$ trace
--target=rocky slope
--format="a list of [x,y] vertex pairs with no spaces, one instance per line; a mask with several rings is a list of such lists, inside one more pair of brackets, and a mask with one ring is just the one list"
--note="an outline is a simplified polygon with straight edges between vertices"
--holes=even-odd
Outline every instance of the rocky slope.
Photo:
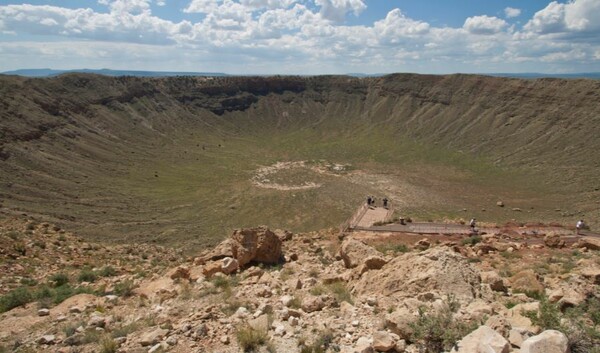
[[[155,247],[151,249],[103,246],[83,242],[76,236],[45,224],[33,224],[17,219],[0,223],[0,254],[3,268],[0,324],[0,347],[1,351],[104,352],[233,352],[248,351],[271,352],[518,352],[597,352],[600,337],[597,328],[600,311],[598,239],[585,237],[567,238],[552,234],[533,234],[524,238],[507,231],[462,240],[431,241],[425,237],[412,246],[393,246],[405,236],[397,233],[385,247],[361,241],[358,235],[326,231],[298,234],[261,227],[236,231],[220,245],[188,259],[178,257],[176,252]],[[72,291],[59,297],[67,287]]]

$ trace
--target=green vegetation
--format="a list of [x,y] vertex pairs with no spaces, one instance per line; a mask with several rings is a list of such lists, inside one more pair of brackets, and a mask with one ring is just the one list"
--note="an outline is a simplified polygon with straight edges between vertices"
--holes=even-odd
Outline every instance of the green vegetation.
[[383,243],[379,243],[375,245],[375,248],[379,251],[383,253],[387,253],[389,251],[395,254],[408,252],[411,250],[404,244],[399,244]]
[[462,240],[461,243],[466,246],[467,245],[473,246],[481,242],[482,240],[481,236],[475,235],[477,236],[471,236]]
[[119,296],[127,298],[133,295],[133,291],[135,288],[135,286],[132,280],[125,280],[115,284],[114,289],[114,294],[118,295]]
[[111,277],[116,275],[117,273],[115,269],[111,266],[104,266],[99,272],[98,270],[98,275],[102,277]]
[[109,336],[104,336],[100,341],[100,353],[116,353],[118,348],[118,344],[114,341],[114,339]]
[[20,287],[11,291],[0,297],[0,313],[2,313],[17,307],[25,305],[33,300],[33,296],[30,289],[24,287]]
[[54,284],[54,286],[59,287],[69,283],[69,278],[66,274],[62,273],[57,273],[49,277],[49,280],[53,282]]
[[307,343],[308,340],[304,337],[301,337],[299,341],[300,351],[302,353],[323,353],[327,352],[332,342],[334,337],[331,331],[325,330],[327,331],[318,332],[313,336],[314,338],[311,343]]
[[338,303],[345,301],[351,304],[354,304],[351,293],[350,292],[343,282],[335,282],[330,284],[324,285],[317,285],[311,288],[310,291],[311,294],[317,296],[327,293],[331,293],[335,298]]
[[88,268],[83,268],[85,269],[82,269],[78,277],[79,282],[95,282],[97,279],[97,274],[92,270]]
[[239,326],[236,330],[236,336],[238,344],[242,348],[244,352],[255,352],[258,348],[266,343],[268,337],[266,332],[261,330],[256,330],[249,326]]
[[596,298],[591,298],[581,305],[574,308],[567,308],[563,313],[557,303],[550,303],[547,298],[544,296],[540,298],[540,304],[539,311],[532,311],[522,313],[531,320],[533,324],[539,326],[544,330],[551,329],[560,331],[566,334],[569,340],[569,346],[571,353],[600,353],[600,333],[599,329],[600,321],[600,299]]
[[419,308],[419,316],[418,320],[410,325],[413,330],[413,337],[418,343],[423,352],[428,353],[436,353],[444,351],[449,351],[456,343],[460,339],[472,331],[478,326],[477,323],[467,323],[460,321],[454,319],[453,315],[460,307],[458,302],[452,296],[444,302],[442,308],[436,311],[428,311],[424,308]]

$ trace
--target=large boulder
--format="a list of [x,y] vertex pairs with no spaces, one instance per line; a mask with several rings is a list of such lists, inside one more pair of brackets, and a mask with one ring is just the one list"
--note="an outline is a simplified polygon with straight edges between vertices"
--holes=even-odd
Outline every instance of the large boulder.
[[590,250],[600,250],[600,238],[596,238],[587,236],[585,236],[580,239],[573,246],[573,247],[582,248],[586,248]]
[[560,235],[553,232],[549,232],[544,238],[544,242],[546,246],[553,248],[562,248],[565,246],[565,242],[561,237]]
[[393,349],[396,345],[393,335],[385,331],[377,331],[373,333],[372,342],[373,340],[372,346],[376,351],[381,352],[387,352]]
[[485,272],[481,272],[480,274],[482,283],[489,284],[490,288],[494,291],[503,292],[505,292],[507,289],[502,278],[497,272],[493,271],[487,271]]
[[453,353],[508,353],[510,350],[510,344],[504,337],[490,327],[483,325],[465,337],[457,343],[457,347],[452,350]]
[[521,353],[566,353],[569,351],[568,346],[568,338],[562,332],[554,330],[547,330],[536,336],[531,337],[524,341],[521,346]]
[[340,251],[340,255],[344,262],[345,268],[353,268],[358,266],[364,262],[366,258],[375,257],[380,257],[383,255],[381,253],[372,247],[360,241],[349,238],[347,238],[342,243]]
[[232,257],[237,260],[239,267],[242,267],[251,262],[257,262],[271,264],[279,263],[282,257],[282,242],[272,231],[265,227],[256,227],[258,228],[239,229],[235,230],[231,237]]
[[410,340],[413,333],[412,325],[418,320],[417,316],[412,314],[408,309],[402,307],[386,315],[385,323],[386,327],[392,332],[400,337],[401,339]]
[[353,290],[357,295],[371,296],[375,294],[396,299],[413,298],[423,293],[432,293],[441,296],[451,293],[455,295],[457,299],[462,299],[470,301],[477,297],[480,286],[480,275],[467,260],[464,256],[445,247],[436,247],[419,253],[411,252],[396,257],[386,264],[382,269],[367,276],[362,276],[360,280],[355,283]]

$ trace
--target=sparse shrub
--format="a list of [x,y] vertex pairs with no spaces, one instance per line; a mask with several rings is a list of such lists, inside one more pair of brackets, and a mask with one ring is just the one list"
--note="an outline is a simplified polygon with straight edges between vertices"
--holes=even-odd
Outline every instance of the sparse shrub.
[[126,280],[115,284],[114,291],[115,294],[122,297],[129,297],[133,295],[133,291],[135,287],[133,281],[131,280]]
[[83,323],[80,323],[76,324],[68,324],[62,327],[62,330],[66,337],[69,337],[73,335],[77,332],[76,330],[79,326],[83,325]]
[[8,311],[12,309],[26,304],[32,301],[33,297],[29,289],[25,287],[20,287],[13,290],[0,297],[0,313]]
[[138,323],[134,322],[126,325],[121,326],[112,330],[111,334],[113,338],[125,337],[129,334],[136,331],[139,327]]
[[239,308],[247,305],[247,303],[237,299],[231,299],[226,302],[226,303],[221,309],[222,312],[228,316],[230,316],[234,314]]
[[29,278],[23,278],[20,280],[20,284],[27,286],[34,286],[38,284],[38,283],[35,279]]
[[25,243],[21,242],[17,242],[13,244],[13,250],[17,253],[22,256],[25,256],[27,252],[27,247],[26,249]]
[[515,302],[508,300],[510,301],[508,301],[504,304],[507,309],[510,309],[514,307],[519,303]]
[[16,240],[20,238],[20,234],[18,232],[14,231],[11,231],[7,233],[7,236],[13,240]]
[[405,253],[410,251],[410,250],[406,245],[402,244],[390,244],[384,243],[386,244],[379,244],[375,246],[376,250],[377,250],[383,253],[388,253],[386,252],[390,251],[395,254],[400,253]]
[[115,269],[111,266],[105,266],[97,273],[102,277],[111,277],[116,275],[117,273]]
[[513,259],[522,258],[522,257],[519,253],[513,252],[504,251],[500,252],[500,254],[503,258],[508,259]]
[[535,290],[515,290],[514,293],[520,293],[524,294],[528,297],[539,301],[542,301],[544,297],[544,294],[539,291]]
[[329,290],[335,297],[337,302],[340,303],[344,301],[345,301],[351,304],[354,304],[351,293],[350,292],[346,286],[341,282],[335,282],[327,286]]
[[118,348],[118,344],[109,336],[105,336],[101,339],[100,344],[100,353],[116,353]]
[[287,280],[294,274],[294,270],[291,268],[287,267],[283,269],[282,269],[280,273],[280,278],[282,281],[286,281]]
[[252,352],[256,351],[258,347],[262,346],[267,340],[267,333],[262,330],[256,330],[249,326],[241,326],[236,329],[236,337],[239,345],[243,350],[245,352]]
[[307,340],[304,336],[299,340],[300,350],[301,353],[325,353],[328,349],[332,342],[334,337],[331,331],[327,330],[319,333],[311,344],[307,344]]
[[26,226],[26,229],[29,230],[35,230],[36,226],[36,224],[32,222],[30,224],[29,222]]
[[299,309],[301,306],[301,301],[302,301],[300,297],[296,296],[294,296],[292,300],[290,302],[289,307],[293,309]]
[[429,312],[424,308],[419,308],[419,317],[416,322],[409,324],[413,330],[413,339],[417,340],[422,351],[426,353],[436,353],[444,351],[449,351],[456,343],[460,339],[472,331],[477,327],[477,323],[471,324],[454,320],[453,313],[457,311],[459,307],[459,303],[450,296],[439,311]]
[[481,242],[482,240],[481,236],[470,236],[470,237],[463,239],[461,243],[465,246],[470,245],[468,246],[473,246]]
[[312,287],[309,292],[313,295],[318,296],[323,294],[326,293],[326,288],[321,285],[317,285],[313,287]]
[[69,278],[66,274],[62,273],[56,273],[49,277],[49,280],[53,282],[54,284],[54,286],[58,287],[66,284],[69,283]]
[[319,274],[319,271],[317,269],[313,268],[309,271],[309,276],[313,278],[318,278]]
[[89,283],[96,281],[97,277],[96,273],[92,270],[88,268],[84,268],[80,273],[78,277],[79,282],[91,282]]
[[38,241],[35,241],[33,245],[40,248],[41,249],[46,249],[46,243],[42,241],[36,240]]
[[479,258],[469,258],[467,261],[470,263],[480,263],[481,261],[481,259]]
[[83,343],[85,344],[94,343],[98,343],[101,339],[101,335],[98,331],[92,330],[86,330],[83,339]]

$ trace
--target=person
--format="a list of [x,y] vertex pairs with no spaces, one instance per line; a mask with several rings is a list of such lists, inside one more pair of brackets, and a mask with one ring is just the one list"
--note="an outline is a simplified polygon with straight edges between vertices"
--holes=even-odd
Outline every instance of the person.
[[367,196],[367,205],[370,206],[372,201],[372,200],[371,196]]
[[576,234],[579,235],[580,235],[580,233],[581,229],[585,228],[585,224],[583,220],[579,220],[576,224]]
[[469,225],[471,229],[471,233],[475,234],[476,219],[474,218],[472,218],[469,223]]
[[388,207],[388,199],[384,197],[382,201],[383,201],[383,207],[386,208]]

